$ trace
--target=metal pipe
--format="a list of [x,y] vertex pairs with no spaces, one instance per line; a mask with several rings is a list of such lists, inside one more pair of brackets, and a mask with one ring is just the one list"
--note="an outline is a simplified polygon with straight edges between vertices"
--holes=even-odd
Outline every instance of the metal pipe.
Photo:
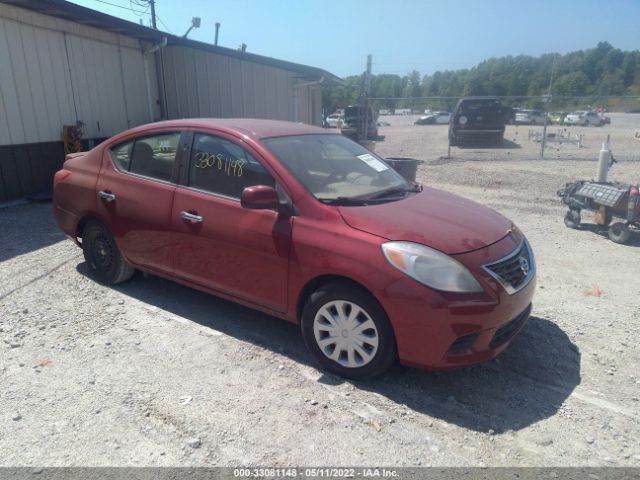
[[153,107],[153,103],[151,95],[151,86],[149,76],[148,55],[149,55],[159,50],[167,45],[167,37],[163,37],[162,41],[158,44],[154,45],[150,48],[143,48],[143,66],[146,86],[147,96],[147,102],[149,117],[149,121],[152,122],[154,121]]
[[218,44],[219,31],[220,27],[220,23],[216,21],[215,26],[215,36],[214,45],[217,46]]

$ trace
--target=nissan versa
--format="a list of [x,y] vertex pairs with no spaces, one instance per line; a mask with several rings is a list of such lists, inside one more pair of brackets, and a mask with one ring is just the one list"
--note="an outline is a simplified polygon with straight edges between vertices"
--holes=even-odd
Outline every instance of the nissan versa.
[[82,247],[88,268],[99,282],[114,284],[128,280],[137,268],[300,324],[305,344],[323,367],[345,377],[360,379],[382,374],[396,361],[409,366],[438,369],[468,365],[491,359],[504,350],[528,320],[535,283],[535,266],[532,251],[523,234],[511,221],[490,209],[463,198],[406,181],[379,157],[343,136],[316,127],[278,121],[239,119],[197,119],[160,122],[128,130],[106,141],[88,152],[69,155],[54,180],[54,206],[56,219],[62,230]]

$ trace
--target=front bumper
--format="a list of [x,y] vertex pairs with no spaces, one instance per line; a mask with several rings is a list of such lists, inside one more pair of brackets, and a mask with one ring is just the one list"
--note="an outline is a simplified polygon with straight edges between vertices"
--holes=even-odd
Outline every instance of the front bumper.
[[443,369],[470,365],[490,360],[507,348],[513,339],[523,329],[531,310],[531,302],[535,288],[535,274],[529,277],[525,286],[511,294],[483,269],[483,265],[507,256],[520,245],[520,239],[508,236],[491,246],[455,257],[468,267],[486,291],[478,294],[459,294],[440,292],[427,288],[410,278],[402,278],[390,285],[378,296],[394,328],[401,364],[430,369]]

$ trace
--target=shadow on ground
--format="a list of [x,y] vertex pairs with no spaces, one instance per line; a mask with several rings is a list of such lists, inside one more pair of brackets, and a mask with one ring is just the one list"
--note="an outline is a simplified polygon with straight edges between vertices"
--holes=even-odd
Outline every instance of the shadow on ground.
[[518,149],[522,148],[521,145],[512,141],[507,139],[503,139],[502,143],[498,145],[494,144],[489,141],[480,139],[476,141],[467,141],[457,146],[457,148],[464,150],[465,149],[479,148],[488,149]]
[[[611,241],[608,236],[608,228],[597,224],[587,223],[581,223],[577,229],[585,232],[589,232],[597,235],[601,237],[607,241]],[[629,240],[624,244],[619,244],[621,248],[628,247],[640,247],[640,232],[636,230],[631,230],[631,234]]]
[[[491,430],[498,432],[521,429],[554,415],[580,381],[580,354],[578,349],[555,323],[549,320],[532,316],[522,333],[498,359],[483,365],[443,372],[432,372],[396,367],[382,378],[373,381],[353,383],[359,389],[378,393],[399,404],[403,404],[417,412],[473,430],[485,432]],[[301,364],[316,366],[305,348],[297,326],[281,320],[172,282],[151,276],[147,278],[138,273],[131,281],[113,288],[124,294],[230,336],[284,355]],[[344,379],[325,372],[319,382],[336,385],[344,383]],[[80,273],[87,275],[86,265],[82,262],[77,268]]]
[[58,227],[53,216],[52,203],[44,203],[17,205],[0,209],[0,263],[14,257],[32,252],[64,240],[65,236]]

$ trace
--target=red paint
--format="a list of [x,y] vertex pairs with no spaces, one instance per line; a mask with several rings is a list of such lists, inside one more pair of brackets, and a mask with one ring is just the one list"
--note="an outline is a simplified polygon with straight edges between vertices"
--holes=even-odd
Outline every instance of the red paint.
[[[430,188],[400,201],[362,207],[339,207],[322,204],[309,194],[260,142],[263,137],[302,134],[328,134],[327,130],[300,124],[262,120],[236,119],[202,119],[159,122],[123,132],[83,155],[70,156],[54,180],[54,212],[59,225],[72,239],[78,235],[78,226],[85,218],[97,218],[109,228],[126,259],[134,266],[297,323],[297,307],[305,286],[319,277],[330,275],[349,278],[369,290],[386,311],[394,330],[402,364],[430,368],[447,368],[485,361],[506,348],[510,341],[493,350],[488,345],[497,329],[526,310],[534,293],[535,279],[518,292],[510,296],[481,266],[511,253],[523,239],[510,221],[497,213],[472,201]],[[234,141],[261,162],[292,201],[294,215],[279,214],[275,209],[243,209],[239,200],[220,197],[177,184],[155,181],[116,170],[107,149],[127,139],[164,131],[205,132]],[[486,291],[474,294],[442,293],[424,286],[388,264],[381,251],[381,245],[389,240],[407,240],[421,243],[449,254],[467,267]],[[480,332],[471,350],[461,355],[446,355],[450,346],[459,336]],[[272,189],[252,188],[245,199],[255,206],[273,201]],[[202,222],[192,223],[179,216],[184,211],[201,216]],[[112,203],[98,197],[98,191],[112,192],[117,198]]]

